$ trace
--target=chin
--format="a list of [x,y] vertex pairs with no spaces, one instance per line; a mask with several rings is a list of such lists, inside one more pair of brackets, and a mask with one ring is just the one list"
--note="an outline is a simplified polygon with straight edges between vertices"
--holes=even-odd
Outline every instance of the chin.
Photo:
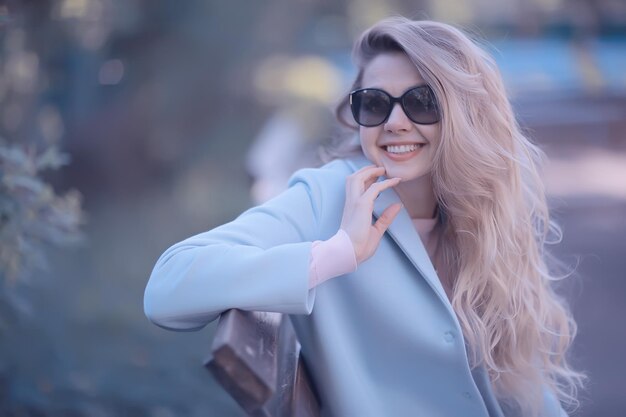
[[397,167],[390,167],[384,166],[387,170],[387,177],[392,178],[397,177],[401,178],[403,182],[411,181],[426,177],[429,172],[423,172],[421,171],[417,172],[413,172],[402,169],[398,169]]

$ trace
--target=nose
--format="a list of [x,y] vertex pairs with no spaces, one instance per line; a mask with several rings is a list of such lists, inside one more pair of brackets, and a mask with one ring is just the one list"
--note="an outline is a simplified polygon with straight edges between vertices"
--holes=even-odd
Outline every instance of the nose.
[[412,126],[412,122],[407,116],[399,103],[394,103],[392,110],[384,126],[385,130],[392,133],[399,133],[406,132],[410,130]]

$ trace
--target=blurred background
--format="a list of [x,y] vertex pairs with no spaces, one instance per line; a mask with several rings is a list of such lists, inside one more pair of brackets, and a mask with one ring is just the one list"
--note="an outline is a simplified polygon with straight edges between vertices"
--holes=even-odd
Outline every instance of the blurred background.
[[562,284],[580,327],[572,361],[591,376],[577,416],[626,416],[626,278],[626,0],[317,0],[214,1],[117,0],[0,0],[0,416],[244,416],[203,367],[216,323],[194,333],[167,332],[151,324],[143,314],[143,290],[156,259],[170,244],[228,221],[253,204],[278,192],[296,167],[319,164],[317,149],[337,134],[331,108],[348,89],[354,73],[348,52],[356,35],[379,19],[394,14],[439,20],[461,26],[483,40],[500,65],[522,125],[551,157],[544,175],[555,216],[564,229],[564,240],[553,251],[578,273]]

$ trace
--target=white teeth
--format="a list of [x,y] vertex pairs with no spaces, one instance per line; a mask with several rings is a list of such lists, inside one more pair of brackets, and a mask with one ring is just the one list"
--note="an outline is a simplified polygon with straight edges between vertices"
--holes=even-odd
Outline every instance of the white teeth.
[[406,153],[414,151],[420,147],[420,148],[424,146],[424,144],[413,144],[409,145],[392,145],[386,146],[386,148],[387,152],[392,153]]

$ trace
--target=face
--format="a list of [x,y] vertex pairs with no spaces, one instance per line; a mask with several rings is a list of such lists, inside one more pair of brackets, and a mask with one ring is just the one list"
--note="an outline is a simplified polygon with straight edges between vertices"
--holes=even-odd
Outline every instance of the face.
[[[399,103],[395,103],[391,113],[386,122],[381,125],[373,127],[360,127],[359,131],[361,147],[366,157],[374,164],[385,167],[387,177],[400,177],[405,181],[416,180],[424,177],[431,172],[433,155],[440,136],[440,128],[441,122],[429,125],[422,125],[412,122],[405,113]],[[410,88],[426,84],[416,68],[406,55],[399,53],[385,53],[377,56],[366,66],[363,73],[362,88],[380,88],[394,97],[399,97]]]

